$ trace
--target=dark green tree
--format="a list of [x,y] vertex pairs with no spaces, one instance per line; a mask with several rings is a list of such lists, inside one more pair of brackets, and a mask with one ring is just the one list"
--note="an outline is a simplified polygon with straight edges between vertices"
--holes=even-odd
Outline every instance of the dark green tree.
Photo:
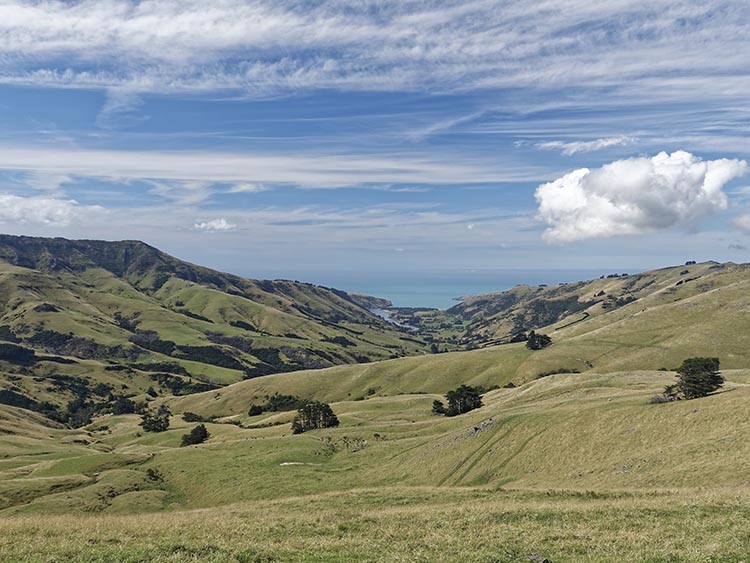
[[483,405],[480,392],[477,388],[465,385],[461,385],[457,389],[450,391],[445,395],[448,405],[445,411],[445,416],[454,416],[462,414],[481,407]]
[[264,411],[276,412],[280,412],[298,409],[302,407],[305,403],[304,400],[292,395],[285,395],[276,393],[268,398],[267,403],[262,407]]
[[248,412],[248,416],[257,416],[263,413],[263,407],[259,405],[256,404],[252,404],[249,409]]
[[[711,357],[695,357],[684,360],[681,366],[677,370],[678,376],[678,380],[673,390],[681,397],[687,399],[692,399],[704,397],[717,390],[723,385],[724,381],[723,377],[719,374],[720,362],[719,358]],[[665,389],[666,395],[669,389]]]
[[73,428],[79,428],[87,425],[92,422],[92,417],[95,411],[94,405],[90,404],[82,397],[78,397],[68,402],[66,410],[66,418],[69,426]]
[[112,414],[118,415],[125,414],[131,414],[135,412],[136,405],[133,401],[125,397],[118,397],[112,404]]
[[297,414],[292,423],[292,430],[294,434],[299,434],[309,430],[334,427],[339,426],[339,420],[333,412],[329,404],[312,400],[308,400],[298,409]]
[[161,432],[165,431],[169,428],[171,412],[169,410],[165,405],[160,405],[155,412],[147,411],[142,416],[142,421],[140,424],[146,432]]
[[526,347],[531,350],[539,350],[551,344],[551,338],[547,335],[535,332],[533,330],[529,332],[528,337],[526,344]]
[[187,434],[183,435],[181,441],[181,447],[198,444],[205,442],[210,436],[210,434],[206,428],[204,424],[200,424],[195,427]]

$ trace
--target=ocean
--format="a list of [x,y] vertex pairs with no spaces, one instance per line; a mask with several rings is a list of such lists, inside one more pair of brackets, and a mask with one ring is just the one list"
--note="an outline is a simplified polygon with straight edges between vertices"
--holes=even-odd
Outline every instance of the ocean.
[[397,307],[427,307],[445,309],[458,303],[457,298],[467,296],[504,290],[520,284],[536,285],[541,284],[553,284],[598,278],[601,274],[616,273],[597,270],[539,270],[484,269],[480,270],[412,272],[309,272],[292,276],[275,276],[307,282],[352,292],[358,292],[388,299]]

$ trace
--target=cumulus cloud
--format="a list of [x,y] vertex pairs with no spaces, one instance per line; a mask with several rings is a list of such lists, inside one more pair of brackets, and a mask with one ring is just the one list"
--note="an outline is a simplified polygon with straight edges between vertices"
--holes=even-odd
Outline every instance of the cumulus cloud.
[[44,197],[23,197],[5,194],[0,196],[0,223],[45,225],[54,226],[66,226],[72,223],[87,219],[104,210],[98,206],[83,206],[74,200],[67,200]]
[[238,227],[224,218],[219,218],[211,220],[198,222],[194,224],[193,229],[198,231],[211,232],[225,232],[234,230]]
[[748,163],[742,160],[724,159],[705,161],[685,151],[677,151],[671,154],[663,152],[651,158],[643,157],[615,161],[596,169],[582,168],[569,173],[553,181],[539,186],[535,194],[538,204],[538,218],[548,225],[543,237],[549,242],[564,242],[615,235],[644,233],[679,225],[694,227],[697,220],[727,208],[727,197],[722,188],[728,181],[745,173]]
[[560,150],[563,155],[570,156],[579,153],[591,152],[614,146],[618,146],[629,145],[634,143],[638,140],[634,137],[622,136],[614,137],[602,138],[590,141],[573,141],[569,142],[555,141],[542,142],[535,145],[537,148],[546,149]]

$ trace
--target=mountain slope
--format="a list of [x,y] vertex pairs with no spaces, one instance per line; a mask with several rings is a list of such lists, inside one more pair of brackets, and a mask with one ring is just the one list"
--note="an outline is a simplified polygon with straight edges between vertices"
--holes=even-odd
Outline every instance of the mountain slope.
[[5,404],[39,407],[44,401],[59,405],[83,395],[102,399],[123,396],[138,397],[151,387],[156,393],[185,394],[265,374],[376,360],[421,352],[424,344],[362,307],[364,296],[351,297],[343,291],[283,280],[251,280],[185,263],[138,241],[110,242],[0,236],[0,371]]
[[531,330],[549,330],[558,329],[604,315],[606,323],[613,317],[608,314],[629,304],[654,295],[674,295],[678,299],[692,293],[695,288],[719,287],[732,283],[732,276],[749,277],[747,266],[712,262],[698,263],[691,262],[685,265],[669,267],[635,274],[609,274],[593,280],[537,286],[520,285],[505,291],[462,298],[462,302],[444,311],[411,309],[393,309],[395,320],[416,327],[425,338],[432,339],[446,349],[469,348],[507,343]]

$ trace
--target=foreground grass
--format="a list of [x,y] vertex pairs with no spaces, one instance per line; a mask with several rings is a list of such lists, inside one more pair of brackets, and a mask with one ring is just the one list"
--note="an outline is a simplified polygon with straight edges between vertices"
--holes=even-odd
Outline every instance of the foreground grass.
[[742,562],[750,551],[750,532],[746,525],[750,512],[750,492],[714,493],[656,492],[642,494],[534,492],[475,489],[393,488],[350,492],[235,505],[219,508],[133,516],[39,516],[0,519],[0,560],[26,562],[210,562],[425,562],[442,561],[499,563],[529,560],[530,555],[544,556],[555,562]]

